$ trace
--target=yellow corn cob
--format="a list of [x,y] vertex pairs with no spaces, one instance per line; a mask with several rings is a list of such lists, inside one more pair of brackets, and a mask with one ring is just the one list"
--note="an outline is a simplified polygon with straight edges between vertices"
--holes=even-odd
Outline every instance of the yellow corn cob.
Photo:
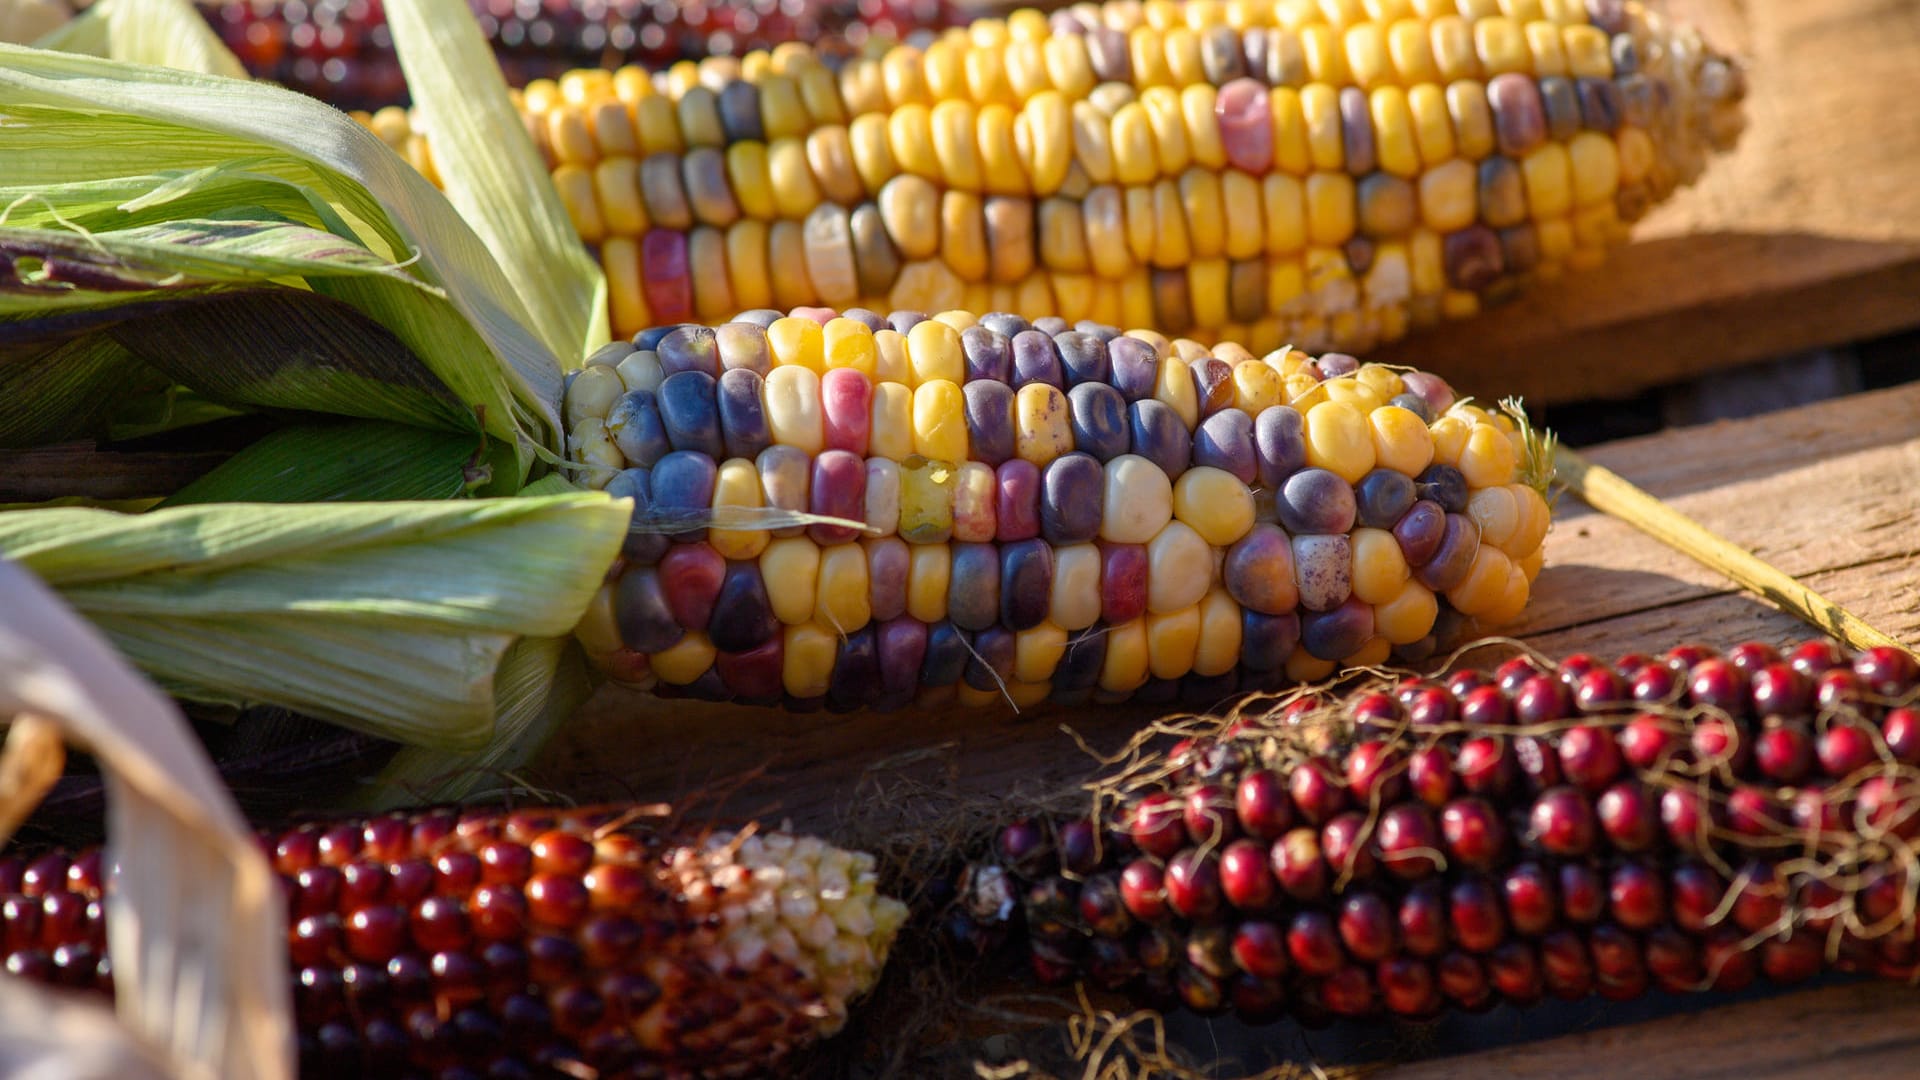
[[[1263,0],[1259,2],[1080,5],[1047,18],[1031,10],[949,31],[923,50],[905,45],[833,69],[797,43],[738,61],[679,64],[665,73],[580,71],[517,91],[527,125],[584,240],[597,248],[611,283],[611,322],[622,337],[657,323],[724,320],[741,309],[812,304],[929,311],[963,308],[1155,328],[1205,341],[1357,351],[1400,337],[1412,326],[1476,312],[1483,298],[1599,260],[1637,217],[1701,171],[1708,150],[1730,147],[1740,128],[1741,74],[1698,37],[1631,2],[1560,0]],[[397,108],[362,119],[431,176],[429,150]]]
[[[949,311],[938,315],[754,311],[729,324],[654,328],[599,353],[571,380],[565,405],[579,477],[636,502],[638,528],[576,634],[614,678],[693,696],[838,707],[961,703],[1118,700],[1137,693],[1215,699],[1237,689],[1324,676],[1336,666],[1422,656],[1466,622],[1507,622],[1525,607],[1549,519],[1528,440],[1511,420],[1460,402],[1437,376],[1279,350],[1261,359],[1237,345],[1069,328],[1063,319]],[[765,507],[863,523],[773,526],[738,516]]]

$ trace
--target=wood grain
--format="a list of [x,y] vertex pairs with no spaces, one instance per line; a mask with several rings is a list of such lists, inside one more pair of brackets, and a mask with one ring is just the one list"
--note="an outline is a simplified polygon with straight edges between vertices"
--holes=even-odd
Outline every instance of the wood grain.
[[1912,163],[1920,159],[1920,125],[1911,121],[1912,102],[1920,95],[1920,5],[1893,0],[1676,0],[1672,7],[1697,21],[1715,44],[1733,50],[1747,66],[1749,126],[1736,150],[1715,161],[1699,183],[1654,212],[1606,267],[1535,288],[1481,317],[1414,336],[1377,357],[1439,370],[1480,396],[1523,395],[1536,404],[1616,397],[1750,361],[1920,326],[1920,188],[1911,182]]
[[1688,1015],[1564,1036],[1550,1041],[1403,1066],[1377,1075],[1376,1080],[1448,1080],[1469,1075],[1480,1080],[1551,1077],[1555,1080],[1599,1080],[1630,1075],[1671,1080],[1819,1080],[1839,1076],[1914,1076],[1920,1048],[1920,995],[1908,988],[1871,983],[1815,990]]

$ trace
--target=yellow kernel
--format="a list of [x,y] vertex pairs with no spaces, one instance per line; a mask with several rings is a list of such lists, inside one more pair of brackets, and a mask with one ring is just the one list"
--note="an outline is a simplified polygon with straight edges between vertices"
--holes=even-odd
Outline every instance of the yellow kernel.
[[1356,483],[1374,467],[1376,461],[1372,431],[1365,414],[1348,402],[1328,401],[1312,406],[1305,414],[1306,457],[1310,466],[1327,469],[1351,483]]
[[1197,390],[1190,367],[1184,360],[1169,356],[1163,360],[1159,366],[1154,398],[1171,407],[1190,431],[1198,425],[1200,417]]
[[814,605],[816,621],[842,635],[853,633],[871,622],[871,591],[866,550],[859,544],[836,544],[821,549]]
[[1173,510],[1176,518],[1190,526],[1210,545],[1228,547],[1246,534],[1255,521],[1254,497],[1247,486],[1232,474],[1217,468],[1202,466],[1188,469],[1173,486]]
[[[754,462],[743,458],[734,458],[723,462],[717,472],[712,503],[715,510],[730,506],[758,509],[763,505],[760,477]],[[728,529],[715,527],[709,531],[709,543],[725,558],[731,560],[745,560],[757,558],[769,543],[769,533],[763,529]]]
[[965,379],[965,358],[958,329],[938,319],[926,319],[914,325],[906,337],[914,387],[935,381],[944,381],[957,384]]
[[1030,383],[1017,391],[1015,403],[1015,422],[1018,456],[1042,468],[1057,458],[1074,450],[1074,444],[1067,398],[1058,388],[1041,383]]
[[1198,532],[1182,521],[1174,520],[1165,525],[1148,545],[1149,574],[1147,604],[1150,612],[1167,612],[1197,603],[1211,585],[1216,572],[1214,552]]
[[776,618],[789,626],[806,623],[812,620],[822,555],[819,547],[807,536],[772,539],[760,556],[760,570],[768,592],[770,607]]
[[1391,531],[1375,528],[1359,528],[1351,533],[1352,551],[1352,590],[1354,595],[1369,604],[1380,605],[1389,602],[1400,594],[1410,577],[1410,570],[1398,541]]
[[689,631],[681,639],[668,649],[649,655],[648,660],[652,672],[664,683],[672,685],[688,685],[700,678],[711,667],[717,651],[705,633],[700,631]]
[[922,383],[914,392],[913,420],[916,454],[933,460],[955,463],[967,460],[968,434],[965,418],[964,399],[959,384],[944,378]]
[[808,623],[786,627],[783,636],[782,679],[784,691],[798,698],[816,697],[827,693],[838,649],[838,637],[830,630],[817,624]]
[[1015,636],[1015,657],[1013,673],[1015,680],[1025,683],[1044,683],[1051,678],[1065,652],[1067,637],[1063,628],[1050,622],[1044,622],[1036,626],[1017,632]]
[[1513,480],[1518,459],[1512,444],[1503,433],[1491,424],[1476,424],[1472,429],[1456,463],[1472,489],[1508,484]]
[[1114,693],[1129,693],[1139,688],[1149,676],[1149,651],[1145,618],[1137,618],[1108,629],[1106,636],[1106,646],[1099,683],[1102,690]]
[[1255,417],[1266,408],[1283,403],[1285,391],[1279,371],[1256,359],[1235,364],[1233,378],[1235,396],[1233,406]]
[[1478,549],[1465,579],[1446,594],[1450,603],[1463,614],[1477,616],[1497,606],[1504,597],[1511,561],[1505,553],[1490,544],[1482,544]]
[[1193,663],[1194,674],[1207,677],[1226,674],[1238,665],[1242,644],[1243,626],[1241,609],[1224,588],[1215,588],[1208,593],[1199,606],[1200,625]]
[[913,453],[912,401],[913,393],[909,387],[899,382],[879,382],[874,385],[870,412],[869,455],[874,458],[884,458],[898,463]]
[[1416,581],[1409,580],[1395,597],[1382,603],[1376,604],[1374,613],[1376,633],[1395,645],[1408,645],[1421,640],[1431,633],[1438,614],[1438,602],[1432,592]]
[[907,593],[907,613],[915,619],[931,624],[946,619],[951,573],[951,551],[946,543],[910,544],[910,556]]
[[1201,622],[1199,605],[1195,603],[1172,611],[1148,614],[1145,620],[1150,673],[1156,678],[1175,679],[1187,674],[1192,670],[1199,641]]
[[1473,429],[1472,420],[1452,414],[1442,417],[1430,426],[1434,449],[1434,461],[1439,464],[1456,465]]
[[1417,476],[1431,464],[1434,450],[1431,432],[1419,415],[1398,406],[1386,406],[1372,411],[1367,418],[1373,434],[1376,464],[1412,476]]
[[1320,659],[1311,655],[1303,648],[1298,648],[1289,657],[1285,665],[1285,671],[1289,680],[1300,683],[1314,682],[1324,679],[1333,674],[1336,669],[1335,662]]

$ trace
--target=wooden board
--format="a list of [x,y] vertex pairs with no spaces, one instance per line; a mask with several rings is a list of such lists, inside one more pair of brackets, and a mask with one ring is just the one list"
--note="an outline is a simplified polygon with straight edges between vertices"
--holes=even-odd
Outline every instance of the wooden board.
[[[596,695],[530,774],[584,799],[622,795],[675,799],[754,768],[766,771],[726,799],[731,811],[836,832],[883,813],[874,800],[879,789],[911,779],[937,795],[989,796],[1057,789],[1087,776],[1093,762],[1059,727],[1067,723],[1095,749],[1112,750],[1157,710],[1137,707],[1015,717],[1000,709],[941,713],[809,715],[689,702],[665,703],[609,686]],[[1813,585],[1904,642],[1920,639],[1920,383],[1751,419],[1675,431],[1593,448],[1589,455]],[[1712,1008],[1696,1016],[1563,1036],[1462,1061],[1450,1058],[1385,1073],[1420,1080],[1458,1075],[1595,1077],[1616,1075],[1627,1047],[1648,1076],[1817,1077],[1836,1062],[1863,1069],[1913,1053],[1920,994],[1891,986],[1828,988]],[[1782,644],[1808,636],[1803,624],[1731,589],[1713,573],[1625,526],[1583,509],[1569,497],[1553,530],[1535,604],[1515,632],[1548,652],[1658,650],[1687,640],[1725,646],[1750,637]],[[1175,1016],[1174,1033],[1199,1053],[1224,1037],[1216,1024]],[[1239,1037],[1280,1041],[1309,1055],[1325,1047],[1284,1026]],[[1619,1013],[1602,1009],[1562,1031],[1622,1022]],[[1453,1042],[1412,1056],[1485,1044],[1456,1034]],[[1517,1032],[1537,1023],[1541,1014],[1515,1013],[1508,1023]]]
[[1655,211],[1606,267],[1537,288],[1479,318],[1416,335],[1378,357],[1441,371],[1483,397],[1522,393],[1534,404],[1619,396],[1745,362],[1920,326],[1920,189],[1910,178],[1920,155],[1920,123],[1913,120],[1913,102],[1920,97],[1920,5],[1893,0],[1674,0],[1674,7],[1747,62],[1749,127],[1736,150],[1714,162],[1700,183]]

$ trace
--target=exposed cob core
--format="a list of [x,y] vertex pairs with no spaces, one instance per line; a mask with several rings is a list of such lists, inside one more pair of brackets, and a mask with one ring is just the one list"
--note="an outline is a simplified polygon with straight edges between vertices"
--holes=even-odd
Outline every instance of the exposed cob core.
[[[289,949],[305,1076],[749,1076],[776,1070],[798,1049],[840,1030],[850,1002],[873,986],[906,909],[876,891],[873,857],[782,833],[701,833],[686,827],[658,829],[645,809],[603,808],[479,813],[425,812],[298,828],[264,839],[288,897]],[[0,941],[9,973],[111,991],[102,908],[106,878],[98,850],[82,854],[0,859]]]
[[[1210,704],[1237,690],[1321,677],[1337,666],[1425,655],[1468,620],[1497,625],[1518,615],[1540,566],[1549,507],[1523,479],[1535,454],[1512,419],[1460,402],[1437,376],[1282,350],[1260,359],[1241,348],[1015,315],[750,311],[728,325],[655,328],[600,353],[568,385],[569,453],[584,481],[636,500],[636,530],[577,634],[614,678],[700,698],[843,708],[966,703],[1188,698]],[[767,509],[820,514],[866,526],[704,527],[711,516]]]
[[1331,705],[1305,700],[1211,728],[1097,783],[1099,813],[1091,818],[1016,822],[998,835],[994,856],[968,869],[950,926],[962,939],[986,946],[1012,933],[1044,979],[1089,978],[1168,1006],[1237,1011],[1250,1018],[1406,1015],[1589,995],[1627,998],[1648,990],[1736,989],[1760,977],[1791,983],[1827,969],[1920,979],[1912,874],[1920,828],[1920,672],[1907,652],[1878,648],[1854,656],[1817,640],[1786,654],[1749,642],[1724,655],[1685,645],[1658,659],[1632,654],[1609,666],[1575,655],[1548,669],[1521,658],[1496,669],[1365,688]]
[[[831,69],[803,45],[648,73],[585,71],[528,86],[519,100],[583,240],[597,248],[612,286],[612,324],[624,335],[656,323],[723,320],[737,310],[815,304],[883,309],[1003,311],[1157,329],[1207,342],[1357,351],[1400,337],[1412,326],[1476,312],[1483,298],[1599,260],[1645,210],[1700,173],[1710,150],[1729,148],[1740,128],[1741,73],[1697,36],[1630,2],[1494,0],[1284,1],[1080,5],[1048,16],[1030,9],[947,32],[924,50],[905,45]],[[389,109],[365,121],[431,177],[431,154],[402,111]]]

